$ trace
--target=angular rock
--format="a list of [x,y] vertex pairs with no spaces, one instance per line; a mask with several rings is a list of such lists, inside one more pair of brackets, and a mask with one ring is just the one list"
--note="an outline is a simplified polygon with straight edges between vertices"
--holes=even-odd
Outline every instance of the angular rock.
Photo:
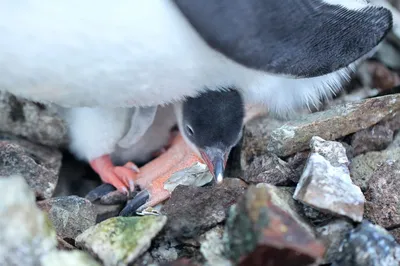
[[165,225],[167,218],[164,216],[145,216],[141,217],[115,217],[104,221],[88,229],[76,238],[76,245],[85,249],[99,258],[105,266],[124,265],[129,265],[149,248],[152,240],[160,231]]
[[0,92],[0,131],[23,137],[33,142],[53,147],[60,147],[67,144],[68,138],[67,136],[68,132],[66,124],[59,116],[54,108],[18,98],[6,92]]
[[58,149],[34,143],[25,139],[6,133],[0,131],[0,141],[18,145],[24,149],[26,153],[30,155],[34,160],[42,165],[47,168],[58,172],[60,168],[62,156],[61,152]]
[[52,196],[54,192],[57,183],[59,170],[61,166],[62,155],[59,151],[42,146],[36,145],[20,139],[11,139],[4,141],[0,141],[0,175],[4,176],[15,175],[22,175],[26,180],[28,184],[33,190],[37,198],[42,199],[48,198]]
[[364,220],[357,228],[353,229],[340,245],[339,253],[332,266],[375,266],[379,265],[390,266],[398,266],[400,261],[400,246],[388,232],[381,227],[370,223]]
[[298,266],[307,265],[317,262],[323,255],[325,250],[322,244],[313,237],[303,226],[298,224],[292,216],[274,204],[271,200],[271,196],[267,188],[250,186],[244,196],[239,200],[237,204],[231,207],[225,230],[227,256],[237,265],[285,265],[289,266],[294,265]]
[[225,220],[227,211],[230,206],[235,203],[238,197],[244,193],[246,186],[244,182],[238,179],[229,178],[225,178],[222,184],[213,186],[203,187],[178,186],[173,192],[171,197],[161,209],[161,213],[165,214],[169,218],[165,229],[166,233],[172,238],[187,238],[196,236],[201,234]]
[[[0,189],[2,192],[0,195],[0,237],[1,241],[0,250],[0,265],[18,266],[21,265],[27,266],[48,265],[59,265],[60,261],[58,259],[63,258],[63,265],[82,265],[99,266],[94,260],[80,251],[69,252],[57,250],[57,241],[56,234],[46,214],[41,211],[36,205],[34,195],[23,177],[19,176],[11,176],[7,177],[0,177]],[[53,258],[58,257],[56,264]]]
[[0,237],[1,241],[0,250],[0,265],[39,265],[41,256],[51,251],[57,244],[56,236],[45,214],[40,211],[35,205],[35,198],[32,192],[21,176],[11,176],[6,178],[1,176],[0,181],[0,188],[2,192],[0,195]]
[[231,266],[232,264],[224,255],[225,249],[223,238],[224,230],[222,226],[217,226],[204,234],[200,237],[201,239],[200,241],[201,245],[200,250],[206,261],[205,266],[211,266],[215,265],[226,266]]
[[333,262],[338,256],[339,251],[339,247],[342,242],[353,227],[348,221],[341,219],[337,219],[325,225],[317,227],[316,230],[317,234],[317,238],[323,242],[327,250],[326,251],[323,264],[329,264]]
[[356,156],[363,153],[373,151],[380,151],[386,149],[390,145],[393,140],[394,133],[389,127],[388,123],[383,123],[374,126],[370,128],[362,130],[356,133],[352,136],[351,145],[354,149],[354,155]]
[[366,191],[369,180],[374,172],[384,163],[388,161],[395,161],[400,160],[400,148],[392,148],[394,149],[389,149],[379,152],[369,152],[358,156],[353,159],[350,166],[350,171],[352,179],[355,185],[359,186],[362,191]]
[[319,137],[313,137],[310,144],[312,152],[309,158],[305,169],[297,186],[294,194],[294,198],[312,207],[325,212],[329,212],[333,214],[346,216],[356,221],[361,221],[363,216],[365,199],[360,189],[352,183],[348,167],[349,163],[347,158],[345,149],[341,143],[330,141],[326,141]]
[[377,224],[385,228],[396,226],[400,226],[400,190],[399,192],[400,184],[400,161],[390,161],[381,165],[372,175],[369,180],[366,192],[364,193],[367,201],[365,208],[365,218],[376,224]]
[[192,186],[196,186],[198,187],[203,186],[209,183],[213,180],[213,177],[205,164],[197,163],[190,167],[174,173],[164,184],[165,189],[172,193],[177,186],[181,185]]
[[249,183],[257,184],[258,183],[267,183],[272,185],[285,186],[292,184],[292,180],[296,180],[296,173],[290,168],[289,164],[281,159],[275,155],[264,155],[255,158],[246,170],[244,171],[243,180]]
[[179,255],[178,252],[179,252],[176,247],[180,245],[176,242],[170,243],[172,242],[166,241],[158,241],[158,237],[153,243],[150,253],[153,260],[159,263],[165,263],[177,260]]
[[47,212],[50,219],[55,227],[58,236],[64,239],[75,239],[75,237],[96,223],[96,214],[94,206],[86,199],[75,196],[69,196],[67,197],[61,197],[48,199],[37,203],[39,208]]
[[336,106],[324,111],[304,115],[297,119],[285,123],[273,122],[268,118],[255,119],[247,124],[244,133],[243,138],[242,166],[246,166],[254,157],[269,153],[273,153],[281,157],[288,156],[300,151],[308,149],[308,145],[312,137],[316,135],[328,140],[334,140],[370,127],[374,125],[396,111],[400,110],[400,95],[396,94],[379,97],[348,103]]

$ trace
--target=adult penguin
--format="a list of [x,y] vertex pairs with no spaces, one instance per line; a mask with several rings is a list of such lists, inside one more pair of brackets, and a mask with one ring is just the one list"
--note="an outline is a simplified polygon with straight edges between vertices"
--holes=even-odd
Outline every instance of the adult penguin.
[[53,103],[66,108],[65,112],[75,131],[90,123],[94,132],[101,132],[101,135],[75,134],[72,143],[84,143],[85,159],[98,166],[104,156],[113,152],[123,127],[117,122],[106,127],[102,119],[119,108],[150,107],[154,114],[145,116],[143,124],[151,125],[156,108],[149,106],[154,106],[183,101],[188,97],[196,97],[207,91],[237,90],[246,103],[262,103],[273,113],[284,114],[303,106],[312,104],[340,89],[343,82],[358,62],[373,52],[391,28],[392,18],[390,11],[382,7],[372,6],[361,0],[259,0],[251,1],[229,0],[162,0],[156,1],[124,0],[116,2],[90,0],[47,3],[37,0],[24,0],[0,4],[0,88],[22,97],[37,101]]

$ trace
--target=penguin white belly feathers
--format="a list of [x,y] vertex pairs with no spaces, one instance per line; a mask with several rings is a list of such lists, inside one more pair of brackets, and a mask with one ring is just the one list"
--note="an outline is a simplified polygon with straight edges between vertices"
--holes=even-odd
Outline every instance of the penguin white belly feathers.
[[[114,165],[122,165],[129,161],[133,161],[139,163],[143,163],[151,158],[152,154],[163,148],[168,143],[171,128],[177,124],[176,116],[172,105],[157,107],[154,119],[145,122],[132,119],[136,108],[111,108],[107,109],[91,108],[76,108],[68,109],[62,108],[60,113],[63,117],[69,126],[70,146],[70,150],[78,158],[88,162],[106,154],[110,154]],[[139,135],[127,136],[127,132],[132,128],[138,127],[143,127],[146,129]],[[119,143],[125,138],[129,138],[128,142],[133,138],[138,139],[131,143],[125,144]]]

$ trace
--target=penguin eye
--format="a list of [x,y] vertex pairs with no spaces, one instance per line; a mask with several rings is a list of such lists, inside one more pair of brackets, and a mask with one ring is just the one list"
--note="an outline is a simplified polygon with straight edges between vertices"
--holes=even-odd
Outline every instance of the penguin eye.
[[194,134],[194,132],[191,126],[187,125],[186,126],[186,131],[189,136],[193,136]]

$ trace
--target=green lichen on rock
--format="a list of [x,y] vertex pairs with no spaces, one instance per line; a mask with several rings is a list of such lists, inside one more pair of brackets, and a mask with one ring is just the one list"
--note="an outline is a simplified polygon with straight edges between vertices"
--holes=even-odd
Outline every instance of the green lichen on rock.
[[133,261],[150,247],[151,241],[165,225],[167,218],[164,216],[145,216],[143,217],[116,217],[106,220],[99,224],[88,229],[76,238],[77,245],[86,249],[101,259],[105,265],[127,265]]
[[231,259],[235,262],[239,261],[241,257],[250,253],[256,248],[258,241],[258,236],[255,232],[251,218],[248,216],[247,212],[242,209],[246,209],[244,199],[241,202],[235,205],[231,206],[229,212],[229,216],[226,223],[226,228],[224,237],[226,256]]

